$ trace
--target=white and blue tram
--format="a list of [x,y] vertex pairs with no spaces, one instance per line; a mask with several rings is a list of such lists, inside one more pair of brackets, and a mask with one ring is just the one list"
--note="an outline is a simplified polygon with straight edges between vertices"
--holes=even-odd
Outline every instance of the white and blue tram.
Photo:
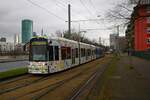
[[34,74],[45,74],[58,72],[78,65],[81,64],[85,63],[100,57],[103,55],[103,51],[100,47],[96,47],[96,46],[79,42],[62,38],[53,38],[49,39],[42,37],[35,37],[30,40],[29,58],[30,64],[28,67],[28,72]]

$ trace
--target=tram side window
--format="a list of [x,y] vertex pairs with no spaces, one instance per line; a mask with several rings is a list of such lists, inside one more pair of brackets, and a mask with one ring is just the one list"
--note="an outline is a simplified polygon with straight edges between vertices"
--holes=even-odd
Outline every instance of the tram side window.
[[84,49],[84,57],[85,55],[85,47]]
[[67,59],[71,59],[71,47],[61,47],[61,52],[62,60]]
[[66,55],[67,57],[66,53],[67,51],[66,47],[61,47],[61,56],[62,60],[66,59]]
[[71,59],[71,47],[67,47],[67,59]]
[[92,55],[91,54],[91,52],[89,48],[87,51],[88,52],[88,56]]
[[89,49],[89,56],[91,56],[91,49]]
[[94,50],[92,50],[92,55],[94,55]]
[[85,49],[81,48],[81,57],[84,57],[84,50]]
[[78,48],[76,48],[76,58],[78,58]]
[[53,54],[53,46],[49,46],[49,60],[52,61],[55,59],[52,57],[54,57]]
[[87,49],[85,49],[85,56],[87,57],[88,56],[87,53]]
[[59,60],[59,50],[58,46],[55,46],[55,60]]

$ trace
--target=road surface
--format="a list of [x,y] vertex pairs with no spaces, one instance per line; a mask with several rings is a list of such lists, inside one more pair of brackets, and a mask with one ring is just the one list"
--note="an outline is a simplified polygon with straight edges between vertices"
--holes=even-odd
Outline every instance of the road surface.
[[10,62],[0,63],[0,72],[1,72],[13,69],[18,68],[28,67],[26,66],[30,63],[27,61],[18,61],[14,62]]

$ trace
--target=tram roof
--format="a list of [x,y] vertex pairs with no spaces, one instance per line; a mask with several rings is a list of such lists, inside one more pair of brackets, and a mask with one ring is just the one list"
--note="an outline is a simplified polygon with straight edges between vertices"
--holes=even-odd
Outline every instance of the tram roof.
[[[32,38],[43,38],[51,40],[51,39],[54,40],[62,41],[74,43],[78,43],[78,41],[68,39],[60,37],[53,37],[49,38],[45,36],[37,36]],[[97,47],[95,46],[94,45],[81,42],[80,43],[80,44],[89,46],[89,45],[93,47]]]
[[[56,40],[65,41],[73,43],[78,43],[78,41],[66,39],[67,38],[56,37],[52,37],[54,38],[50,38]],[[79,43],[83,45],[88,45],[88,46],[92,44],[88,44],[81,42]],[[93,44],[92,46],[94,46]]]

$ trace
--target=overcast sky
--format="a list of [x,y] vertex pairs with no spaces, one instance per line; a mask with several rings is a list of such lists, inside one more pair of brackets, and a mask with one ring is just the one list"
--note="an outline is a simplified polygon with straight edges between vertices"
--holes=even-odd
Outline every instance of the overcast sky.
[[[45,33],[47,33],[47,35],[53,36],[52,33],[54,34],[56,30],[60,30],[63,31],[63,30],[67,30],[67,23],[64,21],[67,20],[67,5],[69,3],[71,4],[71,18],[72,18],[72,20],[100,19],[100,18],[104,18],[105,14],[110,9],[120,1],[122,1],[122,0],[31,0],[34,4],[30,3],[29,0],[0,0],[2,2],[0,3],[0,36],[7,37],[7,41],[13,42],[14,34],[21,34],[21,21],[22,19],[30,19],[33,20],[33,31],[38,33],[38,34],[40,34],[41,30],[43,28]],[[91,39],[95,39],[98,40],[99,37],[102,37],[103,39],[108,39],[109,38],[109,34],[115,32],[114,30],[93,30],[93,31],[87,31],[87,33],[85,33],[85,36]],[[96,29],[99,28],[99,29],[103,29],[106,28],[107,26],[112,26],[108,23],[103,21],[98,21],[98,22],[80,22],[80,27],[81,29]],[[79,23],[72,22],[72,28],[73,28],[77,30],[79,29]],[[34,4],[36,4],[39,5],[40,7],[35,6]],[[97,17],[97,16],[100,16],[100,17]]]

